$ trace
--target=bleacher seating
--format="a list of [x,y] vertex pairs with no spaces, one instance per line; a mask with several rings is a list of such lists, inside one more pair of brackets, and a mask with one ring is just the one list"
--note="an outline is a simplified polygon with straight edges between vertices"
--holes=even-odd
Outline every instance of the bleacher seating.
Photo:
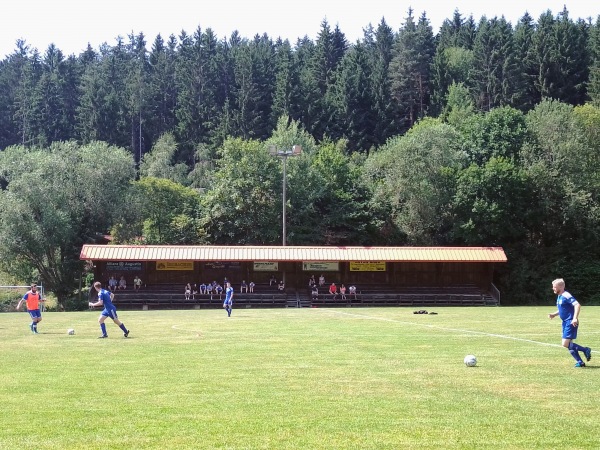
[[[342,300],[339,292],[335,301],[328,291],[328,286],[319,288],[319,297],[313,300],[309,289],[291,290],[280,292],[277,287],[265,284],[255,286],[255,293],[239,293],[239,286],[234,293],[234,308],[304,306],[321,307],[414,306],[430,307],[435,306],[483,306],[498,305],[497,301],[489,294],[472,285],[443,287],[398,287],[375,285],[358,287],[356,296],[346,293],[346,300]],[[144,287],[138,291],[131,289],[115,291],[114,303],[120,309],[198,309],[221,308],[225,294],[196,294],[186,301],[182,286],[178,285],[157,285]]]
[[[114,301],[117,308],[125,310],[138,309],[196,309],[221,308],[225,294],[197,294],[191,295],[189,300],[185,298],[184,291],[181,285],[151,285],[145,286],[138,291],[131,289],[116,291]],[[238,288],[234,294],[234,307],[240,308],[253,307],[283,307],[287,305],[289,295],[285,292],[280,292],[275,286],[257,285],[254,293],[240,293]]]
[[489,294],[473,285],[440,287],[422,287],[418,286],[406,287],[379,286],[365,286],[357,290],[356,296],[346,293],[346,300],[342,300],[339,292],[336,299],[323,288],[319,288],[319,298],[312,301],[313,306],[439,306],[483,306],[498,305],[497,301]]

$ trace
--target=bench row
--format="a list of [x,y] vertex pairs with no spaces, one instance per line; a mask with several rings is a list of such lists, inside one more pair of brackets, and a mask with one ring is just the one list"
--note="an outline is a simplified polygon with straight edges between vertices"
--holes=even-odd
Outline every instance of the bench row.
[[322,296],[316,299],[312,299],[311,303],[315,306],[426,306],[477,306],[496,305],[495,301],[490,296],[463,294],[444,295],[438,294],[360,294],[355,297],[347,295],[345,301],[338,295],[335,300],[332,295],[326,296]]
[[[166,296],[147,298],[129,298],[114,302],[119,309],[193,309],[216,308],[222,307],[223,302],[223,298],[213,294],[212,298],[209,296],[203,296],[188,300],[180,297]],[[288,300],[286,295],[282,295],[278,296],[265,294],[264,295],[254,296],[246,298],[234,298],[234,305],[237,307],[246,307],[247,305],[269,307],[281,307],[286,306]]]

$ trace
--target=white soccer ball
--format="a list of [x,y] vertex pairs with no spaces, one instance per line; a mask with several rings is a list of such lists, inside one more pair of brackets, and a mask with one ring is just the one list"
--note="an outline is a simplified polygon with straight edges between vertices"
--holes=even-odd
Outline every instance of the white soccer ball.
[[476,366],[477,362],[477,358],[473,355],[466,355],[464,359],[464,364],[468,367],[472,367]]
[[68,329],[67,334],[69,335],[73,335],[75,334],[75,330],[73,329]]

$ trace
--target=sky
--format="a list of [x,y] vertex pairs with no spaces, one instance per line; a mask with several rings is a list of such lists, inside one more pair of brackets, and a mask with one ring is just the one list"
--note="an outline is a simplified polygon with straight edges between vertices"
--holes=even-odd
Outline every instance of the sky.
[[148,50],[158,33],[166,40],[171,33],[178,37],[182,30],[192,35],[199,26],[202,30],[209,28],[220,38],[228,38],[236,29],[242,37],[250,38],[265,33],[273,39],[280,37],[295,44],[296,40],[305,36],[315,41],[322,23],[326,19],[332,29],[337,25],[351,43],[363,38],[363,29],[371,23],[375,28],[384,17],[386,22],[395,32],[403,25],[411,6],[417,19],[425,11],[436,34],[444,19],[451,19],[456,9],[467,19],[471,14],[476,22],[484,15],[488,18],[503,16],[514,25],[527,11],[536,21],[542,13],[549,9],[555,17],[566,6],[572,19],[592,17],[594,23],[600,13],[600,3],[596,0],[529,0],[525,1],[445,0],[306,0],[300,2],[288,2],[268,0],[179,0],[156,1],[125,0],[2,0],[0,7],[0,60],[15,52],[17,39],[23,39],[32,49],[37,48],[42,55],[52,42],[66,55],[82,53],[89,43],[96,51],[102,43],[115,44],[118,36],[125,38],[132,33],[145,35]]

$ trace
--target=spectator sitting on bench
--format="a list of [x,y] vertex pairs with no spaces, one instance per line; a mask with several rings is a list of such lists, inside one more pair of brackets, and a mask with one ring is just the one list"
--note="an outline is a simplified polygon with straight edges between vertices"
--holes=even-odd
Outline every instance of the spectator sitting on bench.
[[209,295],[211,300],[214,298],[212,296],[213,292],[213,287],[212,283],[208,283],[206,286],[206,294]]
[[223,287],[219,284],[217,283],[216,287],[215,288],[215,292],[218,294],[219,298],[220,299],[221,299],[221,295],[223,291]]
[[240,287],[240,293],[247,293],[248,291],[248,285],[247,285],[245,280],[243,280]]
[[142,280],[140,279],[138,275],[136,275],[133,282],[134,288],[134,290],[139,291],[139,288],[140,290],[142,284]]
[[249,284],[249,291],[250,293],[254,293],[254,290],[255,284],[252,280]]
[[311,296],[312,300],[318,300],[318,297],[319,293],[318,288],[316,284],[313,284],[312,288],[311,289]]
[[190,283],[187,283],[184,290],[185,299],[188,300],[190,299],[191,293],[192,291]]
[[323,274],[321,274],[319,278],[319,286],[322,287],[325,285],[325,278]]
[[201,283],[199,287],[199,293],[202,295],[206,294],[206,289],[207,285],[205,283]]
[[342,283],[340,287],[340,291],[341,297],[342,300],[346,300],[346,288],[344,284]]
[[111,276],[108,282],[108,285],[111,291],[115,291],[117,288],[117,281],[115,277],[113,276]]
[[277,281],[274,274],[273,274],[270,279],[269,282],[269,286],[272,286],[274,283],[276,286],[277,282]]
[[349,295],[352,296],[353,294],[355,301],[357,297],[356,294],[356,287],[353,285],[352,284],[349,288]]
[[337,300],[337,287],[334,281],[332,283],[329,288],[329,292],[332,296],[334,301]]
[[278,286],[278,290],[283,292],[285,290],[285,286],[283,280],[281,281],[280,282]]
[[121,289],[126,290],[126,281],[124,277],[125,276],[121,276],[120,281],[119,279],[119,284],[118,288]]

